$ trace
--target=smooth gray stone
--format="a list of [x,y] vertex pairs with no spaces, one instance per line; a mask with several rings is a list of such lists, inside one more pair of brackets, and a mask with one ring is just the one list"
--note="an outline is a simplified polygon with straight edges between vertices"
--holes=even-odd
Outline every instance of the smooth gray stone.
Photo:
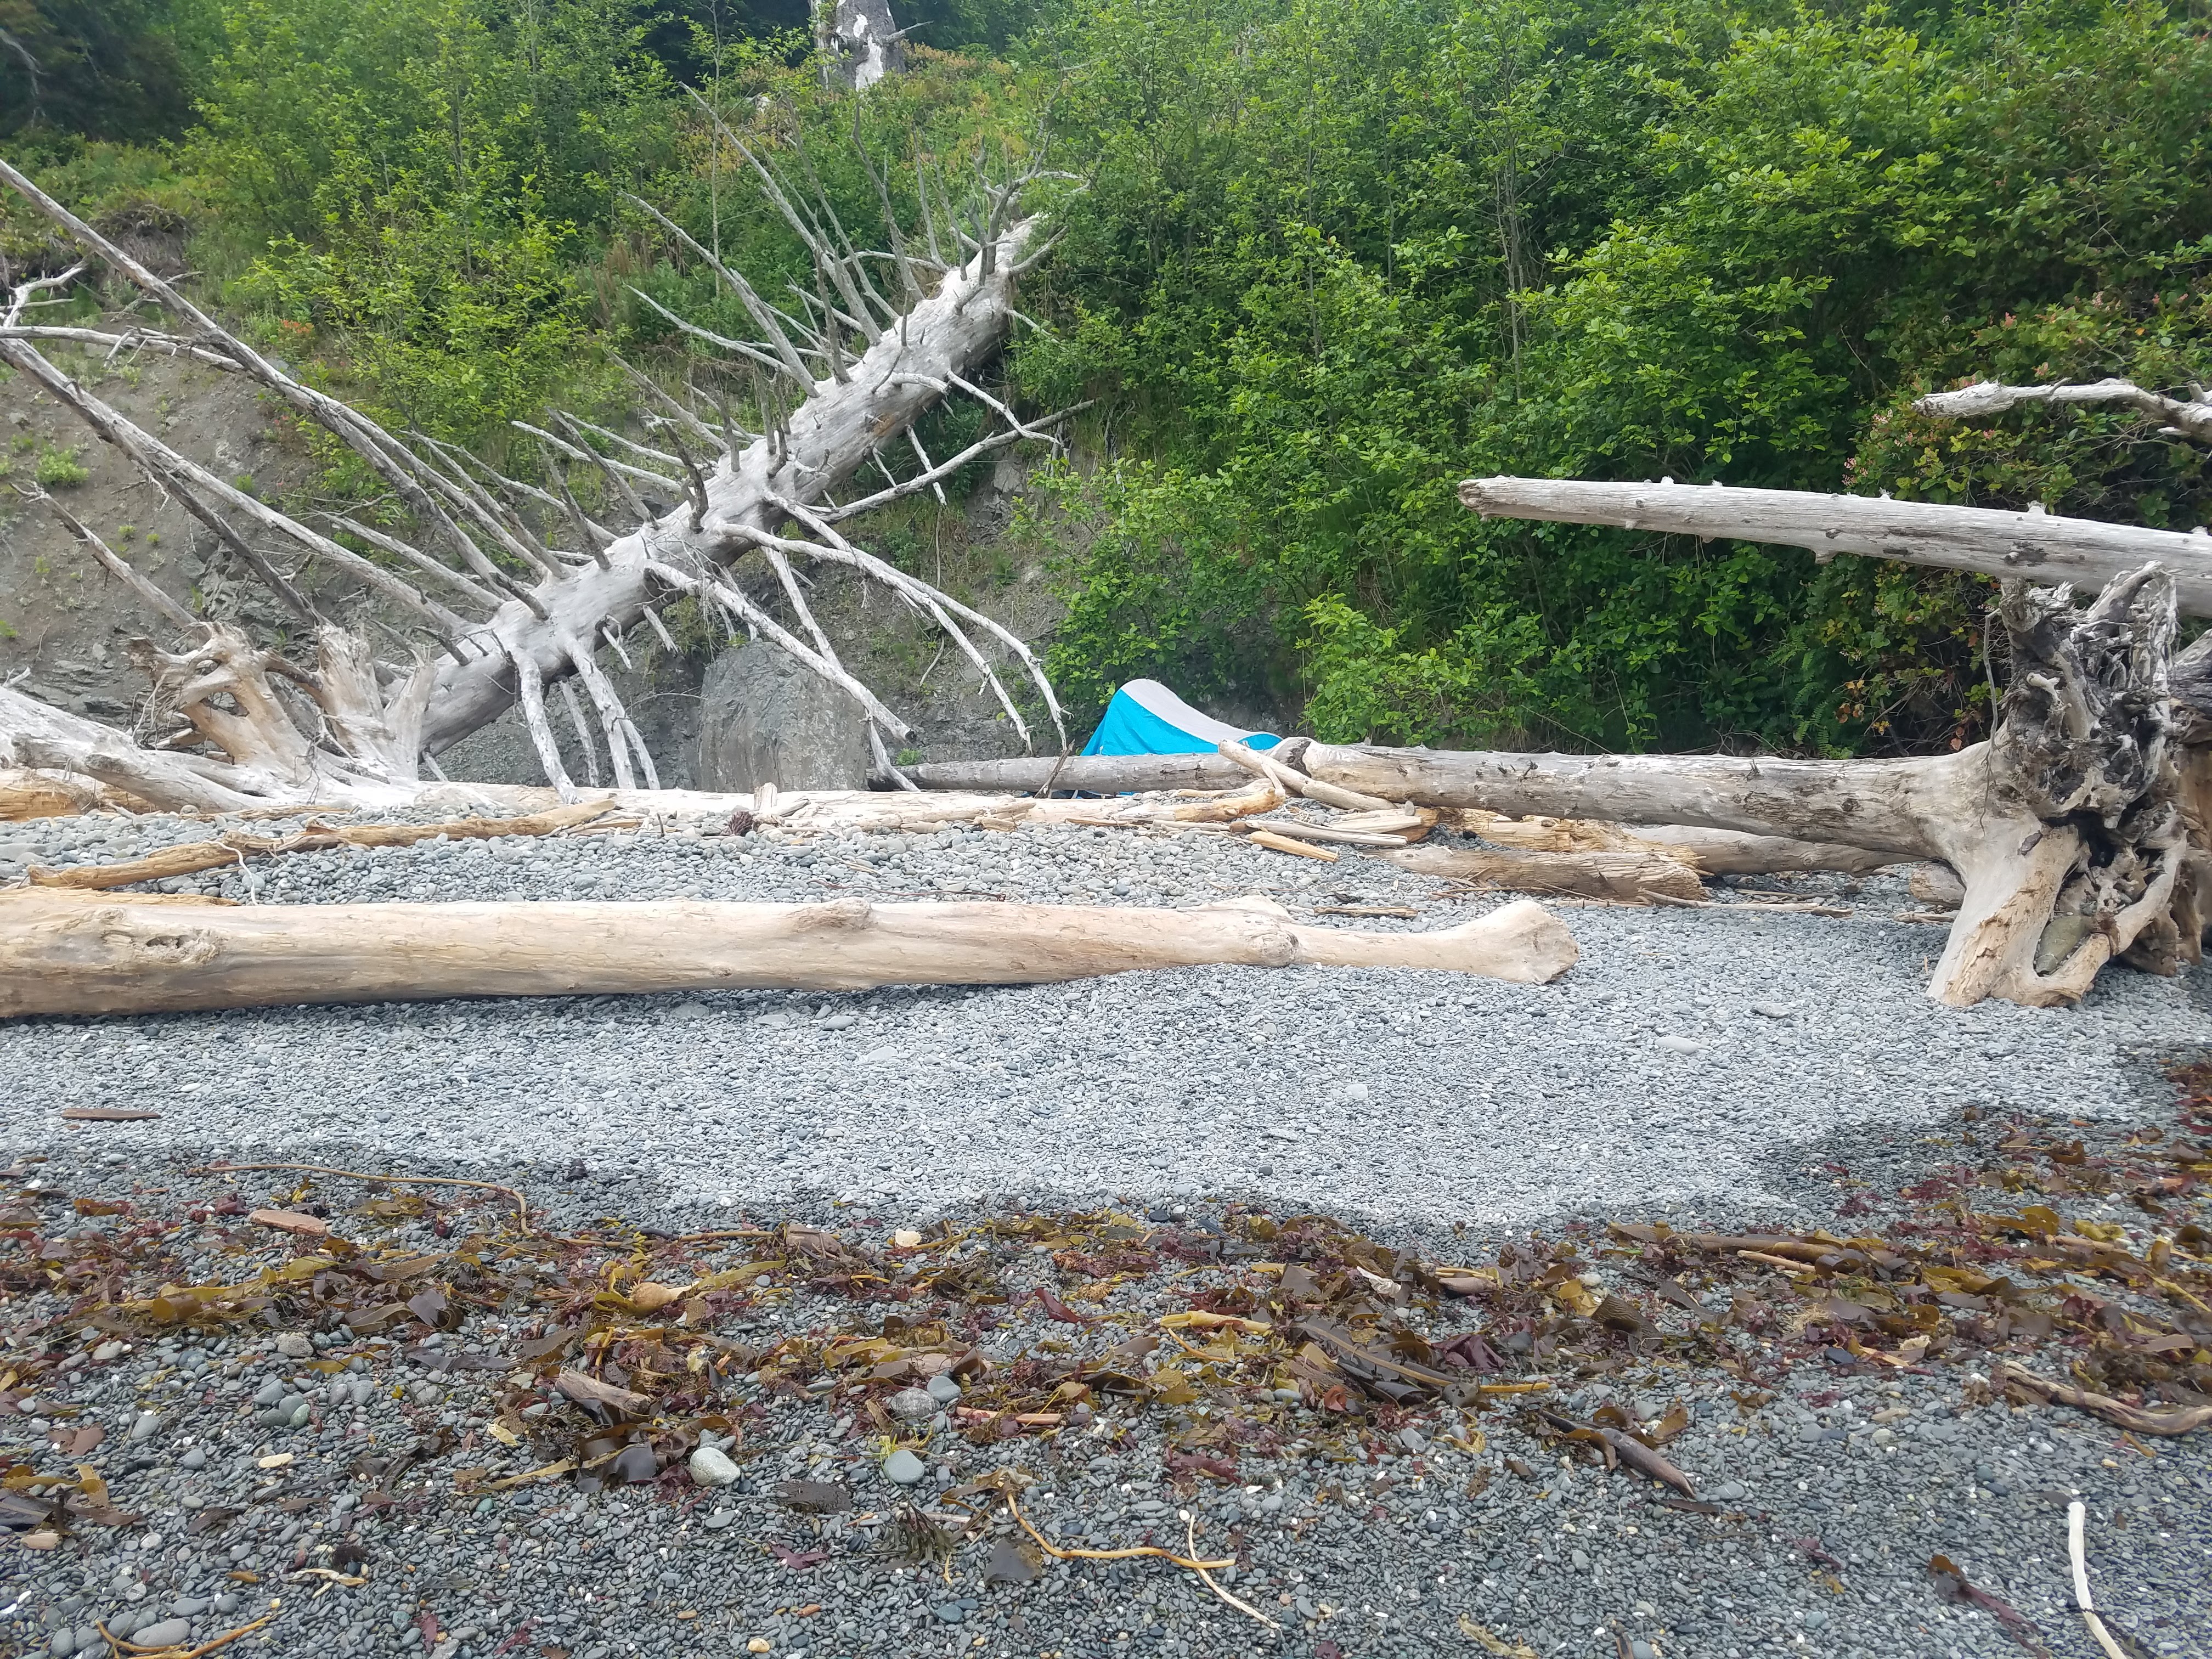
[[927,1468],[914,1452],[903,1448],[893,1451],[881,1468],[884,1478],[892,1484],[908,1486],[918,1485],[927,1475]]
[[731,1486],[741,1477],[737,1465],[721,1450],[702,1445],[692,1453],[688,1462],[688,1468],[693,1480],[703,1488]]
[[920,1388],[907,1388],[891,1395],[887,1402],[890,1412],[902,1418],[915,1421],[933,1415],[938,1409],[937,1403],[931,1392]]

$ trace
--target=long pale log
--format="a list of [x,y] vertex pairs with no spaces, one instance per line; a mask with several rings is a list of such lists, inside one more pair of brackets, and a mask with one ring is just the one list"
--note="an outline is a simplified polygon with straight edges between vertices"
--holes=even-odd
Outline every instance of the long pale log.
[[1177,788],[1222,790],[1241,787],[1249,774],[1217,753],[1177,755],[1030,757],[1000,760],[934,763],[903,769],[904,775],[923,790],[1032,792],[1051,787],[1054,792],[1078,792],[1104,795]]
[[1622,826],[1630,838],[1688,864],[1704,876],[1826,871],[1863,876],[1899,861],[1893,855],[1861,847],[1749,834],[1686,824]]
[[1654,850],[1630,851],[1540,852],[1437,847],[1414,847],[1376,853],[1375,856],[1403,870],[1521,892],[1589,897],[1628,903],[1651,903],[1655,894],[1694,902],[1705,896],[1696,869]]
[[1473,808],[1502,815],[1661,825],[1689,825],[1752,836],[1850,846],[1905,859],[1942,858],[1947,829],[1971,810],[1987,745],[1934,758],[1835,762],[1703,756],[1593,756],[1314,744],[1304,750],[1301,763],[1314,775],[1362,793],[1443,807]]
[[1651,851],[1692,866],[1702,875],[1773,873],[1789,872],[1835,872],[1863,875],[1899,861],[1893,855],[1860,848],[1684,824],[1626,824],[1543,817],[1524,818],[1465,807],[1452,812],[1450,825],[1500,847],[1541,852]]
[[1429,967],[1526,983],[1548,983],[1574,963],[1577,950],[1565,927],[1533,901],[1520,901],[1452,928],[1427,933],[1367,933],[1294,925],[1274,906],[1180,910],[973,903],[873,905],[856,898],[811,906],[698,902],[381,904],[299,907],[158,904],[59,889],[27,888],[0,894],[0,1018],[173,1012],[299,1004],[760,988],[856,990],[895,984],[1012,984],[1054,982],[1133,970],[1214,964]]
[[1602,483],[1501,477],[1464,481],[1458,490],[1463,505],[1483,516],[1608,525],[1625,528],[1796,546],[1825,556],[1841,552],[2099,590],[2150,561],[2171,573],[2183,613],[2212,617],[2212,538],[2202,528],[2185,533],[2028,512],[2017,513],[1860,496],[1705,485]]

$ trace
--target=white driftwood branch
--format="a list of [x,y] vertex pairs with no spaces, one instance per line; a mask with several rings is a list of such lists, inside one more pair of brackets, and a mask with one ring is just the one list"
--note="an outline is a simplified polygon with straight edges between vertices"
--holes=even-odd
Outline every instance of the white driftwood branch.
[[1483,516],[1608,525],[1630,529],[1766,543],[1809,549],[1820,556],[1846,553],[2097,590],[2155,561],[2172,575],[2184,613],[2212,616],[2212,536],[2199,529],[2186,533],[2066,518],[2038,512],[2016,513],[1858,496],[1704,485],[1601,483],[1499,477],[1464,481],[1458,490],[1463,505]]
[[2212,397],[2199,389],[2186,401],[2151,392],[2124,379],[2108,378],[2096,382],[2031,386],[2010,386],[1986,380],[1960,390],[1923,396],[1911,405],[1921,413],[1946,418],[1967,419],[2002,413],[2022,404],[2126,404],[2164,422],[2166,433],[2212,445]]
[[1010,984],[1053,982],[1124,971],[1208,964],[1430,967],[1528,983],[1549,982],[1572,964],[1577,951],[1565,927],[1528,900],[1437,933],[1374,934],[1295,925],[1267,900],[1201,911],[981,903],[872,904],[854,898],[814,905],[691,902],[381,904],[297,907],[172,903],[34,886],[0,894],[0,1018],[196,1010],[318,1002],[363,1002],[494,995],[571,995],[729,988],[862,989],[891,984]]

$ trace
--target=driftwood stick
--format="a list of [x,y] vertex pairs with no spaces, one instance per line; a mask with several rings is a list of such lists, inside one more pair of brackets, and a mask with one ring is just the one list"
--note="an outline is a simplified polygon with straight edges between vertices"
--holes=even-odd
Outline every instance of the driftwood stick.
[[1393,810],[1396,803],[1344,788],[1325,780],[1313,778],[1254,750],[1242,741],[1226,740],[1218,745],[1218,752],[1234,764],[1251,773],[1272,780],[1288,794],[1306,797],[1340,809],[1359,811],[1386,811]]
[[1571,965],[1578,953],[1568,931],[1538,904],[1526,900],[1437,933],[1380,934],[1296,925],[1267,900],[1198,910],[980,903],[872,904],[854,898],[813,905],[682,902],[378,904],[294,907],[164,903],[32,886],[0,893],[0,1017],[170,1012],[290,1004],[429,1000],[450,997],[635,994],[717,988],[862,989],[892,984],[1009,984],[1055,982],[1129,970],[1213,963],[1437,968],[1526,983],[1548,983]]
[[1913,408],[1923,414],[1955,419],[1972,419],[2004,412],[2021,404],[2125,404],[2166,423],[2164,432],[2212,445],[2212,396],[2201,392],[2187,401],[2156,393],[2123,379],[2109,378],[2095,382],[2019,387],[1986,380],[1952,392],[1928,395],[1915,401]]
[[31,885],[82,890],[104,890],[240,865],[244,858],[327,850],[343,845],[362,848],[410,845],[442,836],[453,840],[550,836],[603,818],[612,810],[610,801],[601,799],[532,815],[504,819],[473,817],[424,824],[376,824],[315,827],[288,838],[258,837],[231,834],[216,840],[173,845],[139,859],[118,864],[81,866],[61,869],[32,868],[27,878]]

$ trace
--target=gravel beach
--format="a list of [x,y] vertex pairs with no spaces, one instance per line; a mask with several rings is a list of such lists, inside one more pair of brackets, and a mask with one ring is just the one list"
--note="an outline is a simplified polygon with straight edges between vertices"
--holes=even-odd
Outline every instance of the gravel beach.
[[[1116,1214],[1194,1267],[1133,1273],[1080,1319],[1143,1323],[1186,1303],[1245,1216],[1320,1213],[1424,1261],[1487,1261],[1516,1237],[1579,1238],[1591,1294],[1640,1297],[1670,1339],[1592,1374],[1553,1371],[1547,1401],[1577,1422],[1612,1402],[1640,1423],[1685,1408],[1665,1455],[1695,1482],[1695,1501],[1536,1433],[1509,1408],[1372,1410],[1348,1441],[1293,1393],[1271,1438],[1216,1471],[1176,1467],[1176,1412],[1101,1397],[1090,1421],[978,1446],[948,1417],[901,1485],[853,1395],[761,1371],[716,1373],[737,1479],[684,1461],[593,1492],[555,1477],[484,1493],[456,1472],[521,1455],[490,1431],[538,1382],[514,1367],[527,1310],[495,1302],[442,1328],[278,1330],[263,1318],[189,1337],[77,1328],[59,1291],[9,1279],[5,1370],[40,1351],[45,1382],[0,1383],[0,1459],[29,1477],[92,1467],[129,1528],[82,1524],[44,1552],[0,1535],[0,1654],[107,1653],[93,1624],[185,1650],[277,1609],[237,1651],[598,1659],[724,1654],[1340,1655],[2000,1655],[2031,1639],[1927,1571],[1941,1553],[2061,1655],[2098,1651],[2070,1601],[2064,1507],[2084,1501],[2098,1599],[2150,1654],[2212,1652],[2212,1467],[2204,1432],[2133,1443],[2087,1413],[1991,1401],[1987,1358],[1911,1365],[1676,1350],[1680,1325],[1605,1224],[1853,1234],[1910,1213],[1893,1195],[1958,1160],[1973,1125],[2021,1122],[2080,1139],[2090,1158],[2175,1122],[2169,1066],[2212,1052],[2212,980],[2107,971],[2079,1009],[1939,1008],[1919,988],[1942,935],[1892,875],[1742,882],[1850,908],[1842,917],[1742,908],[1652,910],[1559,904],[1583,959],[1544,988],[1414,971],[1207,968],[1042,987],[395,1005],[0,1024],[0,1128],[19,1259],[70,1237],[120,1238],[158,1216],[179,1284],[238,1283],[313,1248],[210,1207],[319,1205],[339,1235],[423,1254],[498,1218],[496,1200],[434,1218],[357,1219],[360,1182],[288,1174],[193,1175],[210,1158],[513,1182],[557,1230],[647,1228],[646,1237],[803,1223],[885,1243],[898,1229],[950,1240],[1005,1215]],[[1317,916],[1359,928],[1431,927],[1485,903],[1355,854],[1323,866],[1211,836],[1063,828],[832,836],[647,832],[304,854],[162,885],[257,902],[1008,897],[1169,907],[1264,891],[1293,911],[1405,907],[1415,918]],[[1007,1470],[1045,1538],[1234,1554],[1220,1583],[1274,1622],[1270,1629],[1168,1562],[1051,1560],[994,1504],[949,1559],[898,1559],[900,1516]],[[202,822],[96,818],[0,826],[0,883],[27,866],[118,860],[209,833]],[[1024,1243],[993,1259],[1009,1297],[974,1341],[994,1368],[1060,1340],[1096,1351],[1116,1335],[1051,1315],[1052,1262]],[[798,1284],[713,1326],[738,1344],[854,1325],[852,1306]],[[2174,1224],[2113,1194],[2060,1206],[2145,1248]],[[362,1507],[391,1458],[440,1434],[401,1503]],[[833,1483],[848,1501],[811,1513],[776,1493],[793,1477]],[[1482,1324],[1471,1303],[1420,1310],[1436,1341]],[[63,1121],[69,1108],[158,1111],[143,1121]]]

